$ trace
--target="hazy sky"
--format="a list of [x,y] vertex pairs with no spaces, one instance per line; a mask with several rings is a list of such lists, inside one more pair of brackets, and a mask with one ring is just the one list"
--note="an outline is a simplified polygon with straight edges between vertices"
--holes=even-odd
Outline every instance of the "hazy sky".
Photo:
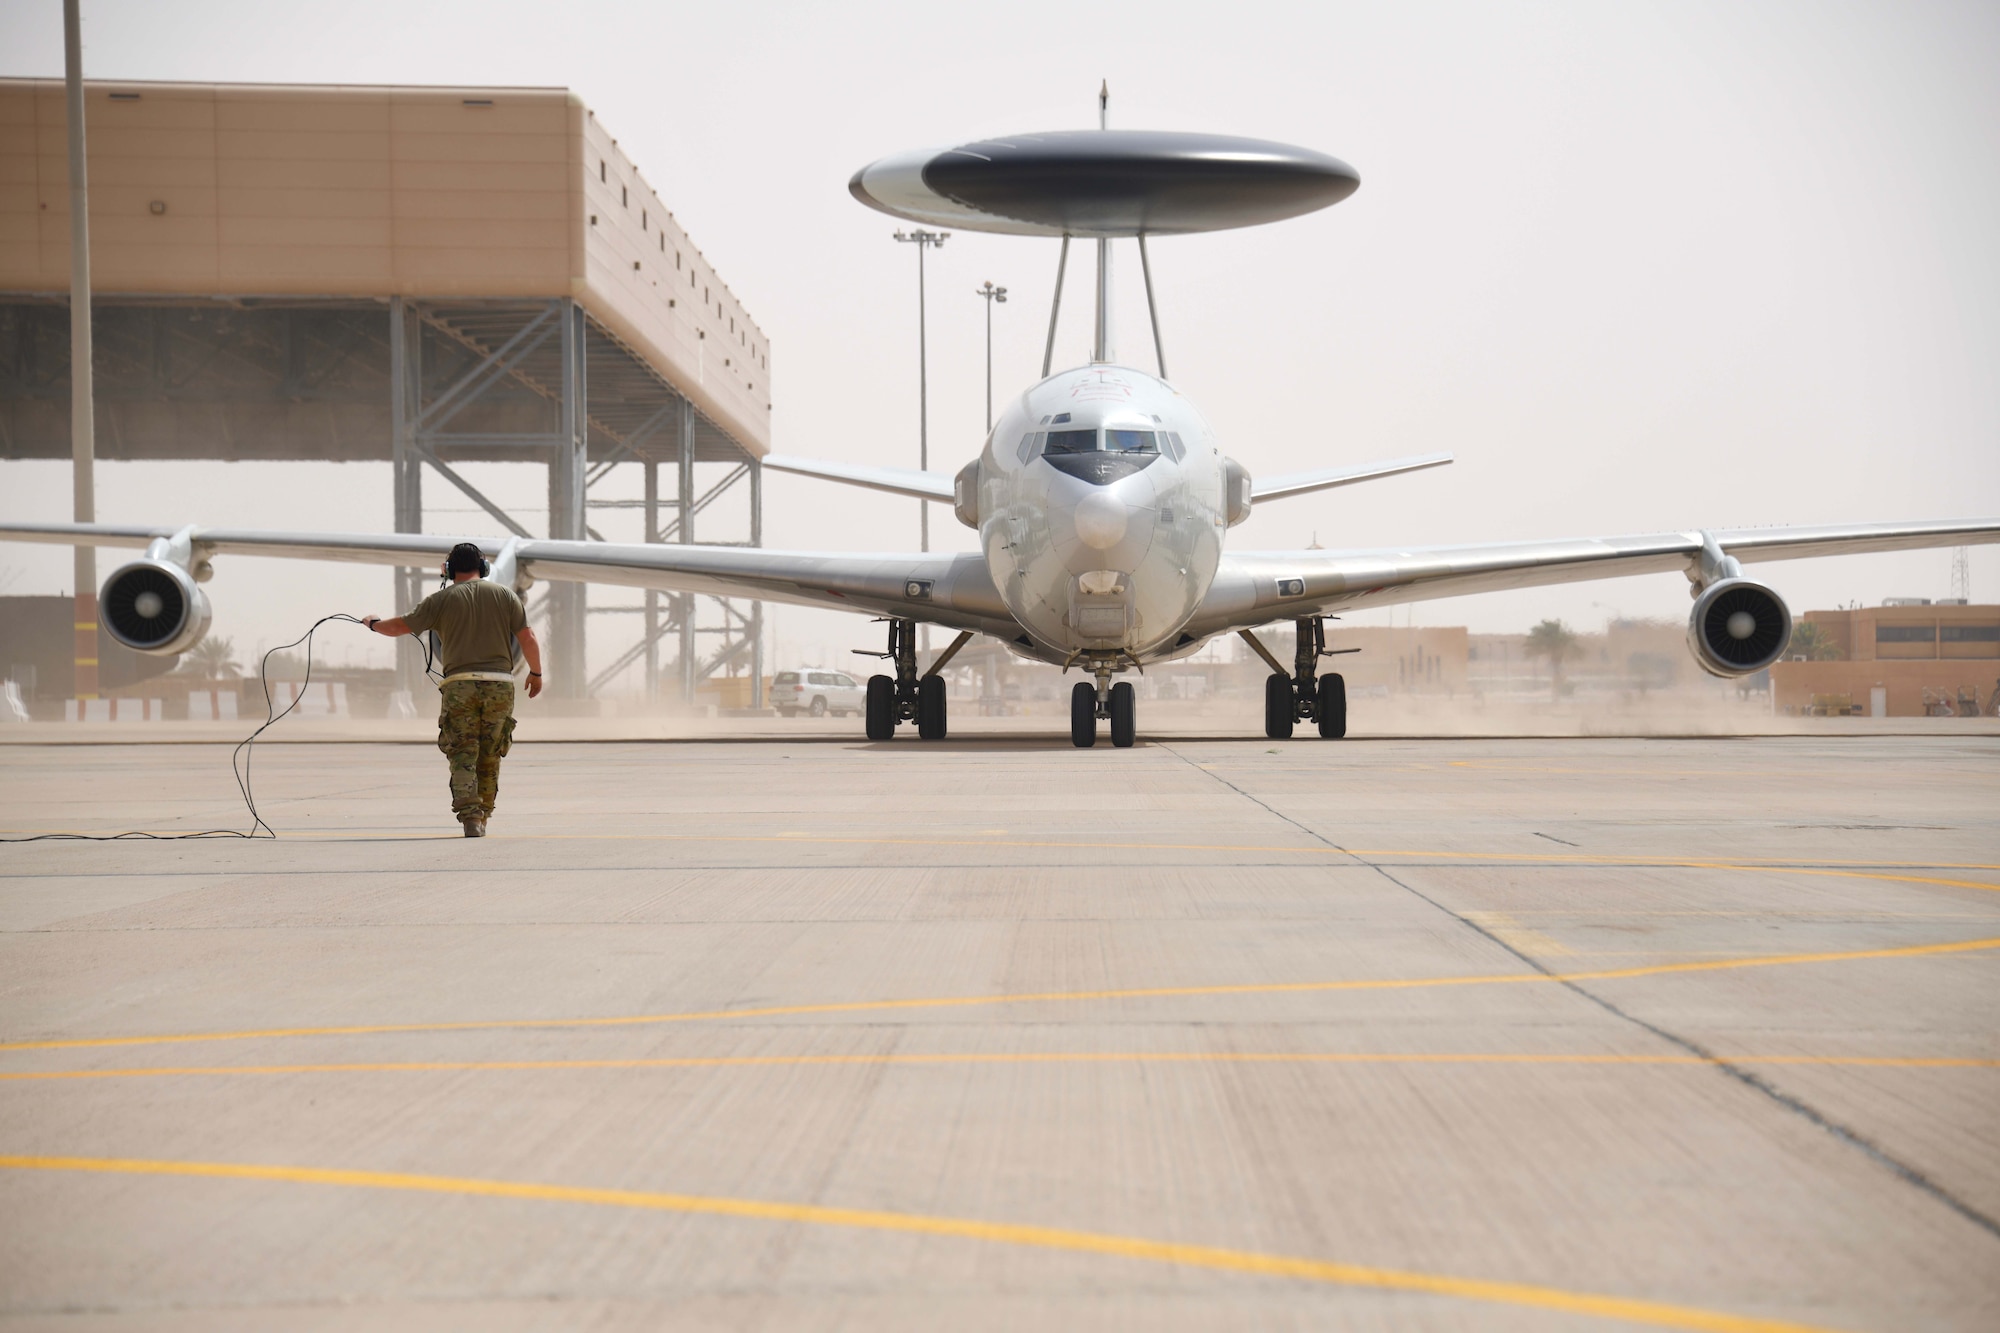
[[[85,3],[87,74],[121,79],[567,85],[596,110],[771,337],[776,447],[786,452],[913,465],[916,452],[915,259],[844,187],[855,168],[891,151],[985,134],[1093,125],[1099,78],[1110,79],[1114,124],[1243,134],[1302,144],[1352,162],[1363,187],[1339,207],[1267,229],[1160,241],[1153,254],[1170,369],[1237,458],[1258,474],[1450,448],[1456,467],[1267,506],[1230,536],[1236,547],[1381,546],[1723,526],[2000,514],[2000,6],[1988,3],[1348,4],[665,5],[592,3]],[[959,233],[931,261],[932,461],[949,472],[975,453],[983,433],[981,279],[1011,289],[995,321],[995,392],[1022,388],[1037,372],[1056,260],[1052,242]],[[389,529],[386,465],[100,466],[102,519]],[[234,560],[217,573],[217,630],[245,644],[290,636],[326,609],[386,607],[386,573]],[[915,504],[775,475],[767,482],[767,545],[872,550],[916,541]],[[1508,631],[1553,614],[1593,628],[1610,612],[1684,617],[1689,602],[1677,575],[1419,605],[1418,622]],[[1796,609],[1947,592],[1948,551],[1762,566]],[[0,74],[58,76],[62,67],[58,0],[11,0],[0,8]],[[2,463],[0,514],[67,517],[67,465]],[[0,546],[0,592],[53,592],[68,586],[67,554]],[[864,631],[832,613],[780,612],[787,654],[860,645]],[[1135,255],[1121,253],[1119,350],[1135,365],[1151,364]],[[1075,265],[1058,360],[1087,351],[1087,265]],[[525,506],[546,493],[539,470],[495,466],[484,475]],[[1973,595],[2000,601],[2000,546],[1973,550]],[[974,535],[934,509],[934,544],[970,548]],[[434,530],[485,531],[480,515],[432,510]],[[598,622],[592,633],[607,652],[627,631]]]

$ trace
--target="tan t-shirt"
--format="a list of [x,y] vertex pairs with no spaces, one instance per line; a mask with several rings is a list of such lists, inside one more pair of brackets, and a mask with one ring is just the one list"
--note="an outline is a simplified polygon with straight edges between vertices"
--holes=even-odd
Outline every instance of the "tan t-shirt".
[[459,582],[432,594],[402,618],[412,631],[420,633],[436,629],[441,642],[444,672],[448,675],[469,671],[512,672],[512,643],[527,623],[522,602],[512,590],[483,578]]

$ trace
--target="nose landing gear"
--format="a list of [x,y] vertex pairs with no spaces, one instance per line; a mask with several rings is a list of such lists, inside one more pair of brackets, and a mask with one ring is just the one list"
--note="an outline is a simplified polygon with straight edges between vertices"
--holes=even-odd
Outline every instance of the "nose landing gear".
[[1117,668],[1118,654],[1092,655],[1088,664],[1097,682],[1080,681],[1073,686],[1071,698],[1071,734],[1073,744],[1079,748],[1090,748],[1096,744],[1098,719],[1108,720],[1112,744],[1119,748],[1130,748],[1136,740],[1136,694],[1131,682],[1111,683],[1111,676]]
[[1340,739],[1346,735],[1346,697],[1343,677],[1337,673],[1316,674],[1317,661],[1322,657],[1355,651],[1359,649],[1328,650],[1325,646],[1324,616],[1298,618],[1294,671],[1288,675],[1278,661],[1248,629],[1238,633],[1273,668],[1265,689],[1265,730],[1269,739],[1290,739],[1296,722],[1313,721],[1322,739]]
[[917,625],[913,620],[889,619],[887,652],[880,654],[864,654],[884,657],[894,665],[895,675],[871,675],[866,686],[865,733],[869,740],[892,740],[898,723],[915,720],[921,740],[943,740],[947,734],[947,685],[940,672],[972,636],[972,631],[962,631],[920,677],[916,665]]

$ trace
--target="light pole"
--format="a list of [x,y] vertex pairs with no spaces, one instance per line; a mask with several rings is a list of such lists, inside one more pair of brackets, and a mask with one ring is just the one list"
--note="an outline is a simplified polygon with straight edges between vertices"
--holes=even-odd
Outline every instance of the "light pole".
[[[64,0],[66,110],[71,231],[71,425],[73,473],[73,518],[78,523],[94,523],[94,405],[85,126],[79,0]],[[97,599],[95,547],[78,544],[74,549],[74,675],[72,689],[82,717],[83,701],[99,697]]]
[[992,308],[995,302],[1006,303],[1008,290],[1004,287],[996,287],[989,279],[975,292],[986,301],[986,414],[987,426],[989,433],[993,425],[992,396],[992,362],[991,358]]
[[[927,346],[924,273],[924,256],[928,248],[941,247],[951,233],[915,229],[908,233],[898,230],[893,237],[899,242],[916,244],[919,263],[919,357],[920,379],[920,469],[928,471],[927,410]],[[928,501],[920,501],[920,550],[928,552]]]

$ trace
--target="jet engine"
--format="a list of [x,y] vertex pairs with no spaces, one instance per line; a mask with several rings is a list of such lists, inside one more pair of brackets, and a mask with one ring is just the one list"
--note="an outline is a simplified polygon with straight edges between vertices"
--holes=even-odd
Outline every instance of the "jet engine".
[[1251,513],[1253,488],[1252,479],[1247,469],[1233,459],[1225,459],[1224,488],[1224,501],[1226,522],[1229,527],[1233,527],[1247,520]]
[[211,606],[192,575],[179,564],[147,556],[117,569],[104,583],[99,597],[100,615],[111,637],[127,647],[153,655],[174,655],[190,649],[206,634],[211,622]]
[[1750,675],[1781,659],[1791,638],[1792,620],[1788,607],[1774,590],[1744,578],[1728,578],[1715,582],[1699,593],[1690,616],[1687,641],[1696,660],[1710,674],[1726,678]]
[[954,479],[954,515],[963,525],[976,530],[980,527],[980,497],[979,492],[981,477],[979,459],[974,459],[958,472]]

